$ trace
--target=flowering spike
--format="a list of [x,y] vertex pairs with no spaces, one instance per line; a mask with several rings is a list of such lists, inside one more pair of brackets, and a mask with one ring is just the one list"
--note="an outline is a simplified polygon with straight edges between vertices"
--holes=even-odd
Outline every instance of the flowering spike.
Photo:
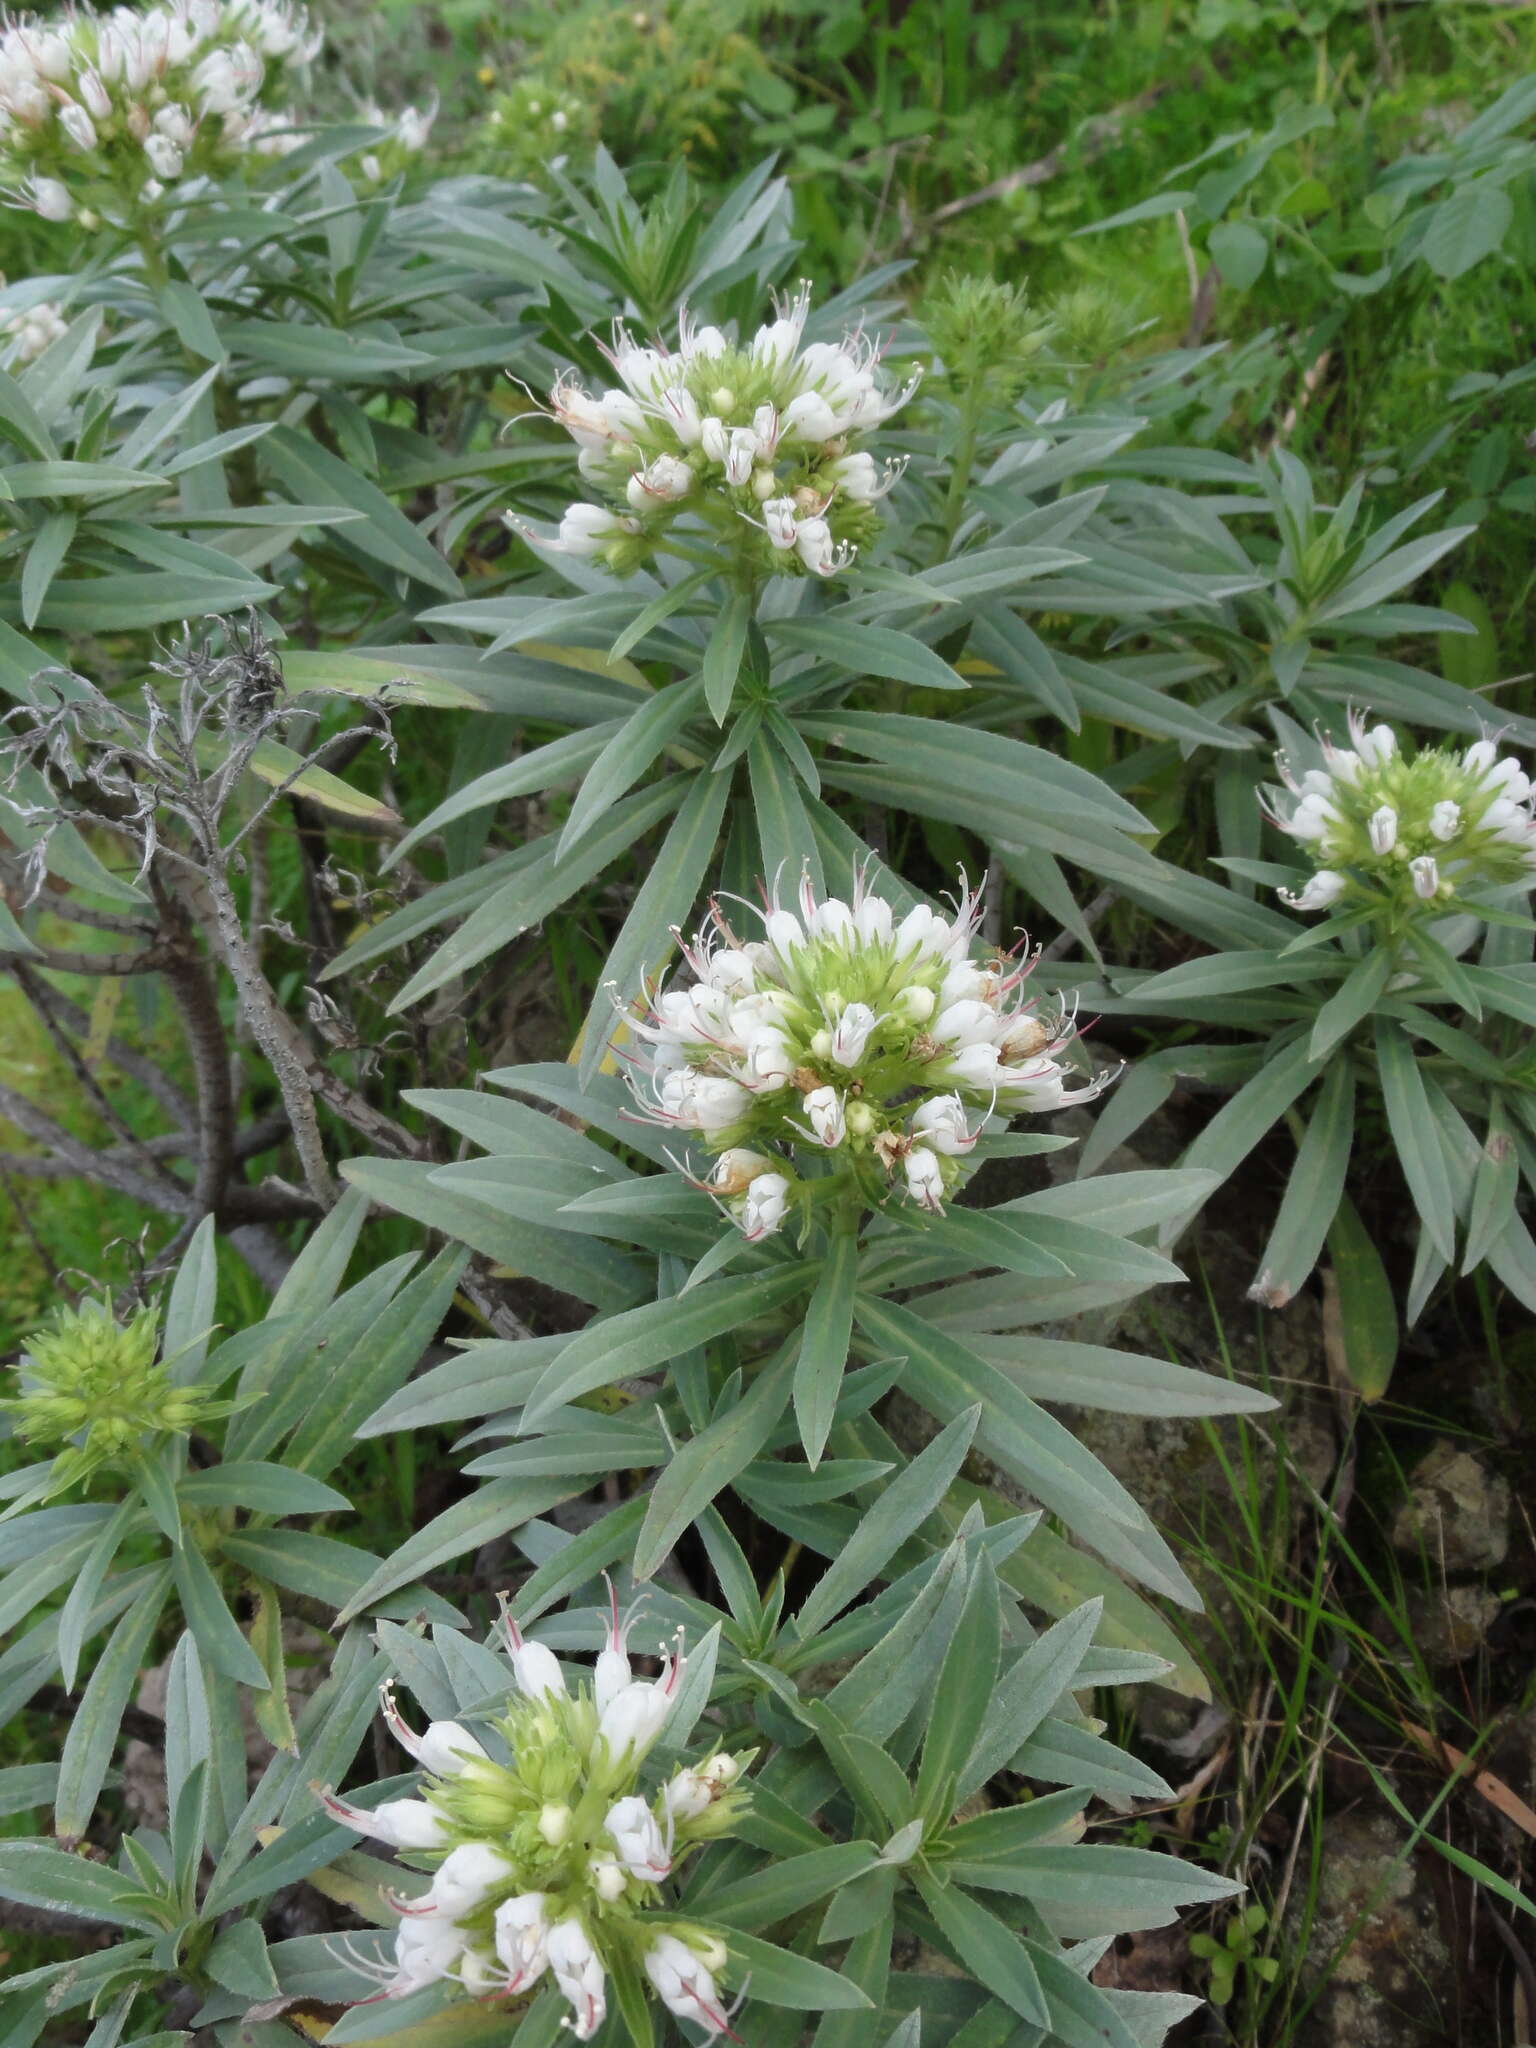
[[869,451],[851,444],[906,403],[917,380],[893,390],[879,370],[879,352],[857,331],[837,343],[803,344],[810,288],[803,284],[747,342],[733,342],[718,328],[698,325],[686,308],[679,316],[677,349],[647,345],[618,322],[605,351],[618,382],[599,396],[589,392],[567,371],[551,390],[549,411],[577,443],[579,469],[608,505],[568,510],[556,545],[599,556],[615,573],[629,573],[666,540],[679,515],[710,530],[720,547],[756,575],[771,573],[829,576],[842,572],[880,525],[874,504],[897,482],[904,465],[887,461],[881,469]]
[[[511,1762],[497,1763],[457,1722],[434,1722],[419,1736],[404,1721],[390,1685],[380,1689],[384,1721],[426,1771],[419,1797],[385,1801],[370,1809],[322,1791],[324,1809],[353,1830],[417,1853],[433,1872],[426,1890],[414,1898],[389,1895],[397,1917],[391,1962],[348,1958],[390,1999],[444,1980],[474,1998],[522,1996],[549,1972],[571,2010],[565,2023],[581,2041],[589,2039],[606,2017],[606,1977],[616,1954],[639,1958],[657,1931],[649,1915],[670,1910],[657,1893],[689,1850],[731,1829],[733,1790],[745,1760],[722,1753],[676,1773],[666,1791],[653,1801],[638,1786],[643,1761],[675,1704],[685,1670],[681,1631],[656,1680],[637,1680],[630,1674],[626,1638],[635,1614],[623,1619],[610,1581],[608,1622],[598,1657],[611,1659],[603,1685],[575,1691],[538,1682],[549,1675],[510,1615],[504,1621],[517,1681],[495,1726]],[[706,1935],[668,1918],[708,1971],[714,1951]]]
[[1306,851],[1317,870],[1301,890],[1280,889],[1281,900],[1302,911],[1324,910],[1346,898],[1404,911],[1478,888],[1536,885],[1536,831],[1530,778],[1517,758],[1499,755],[1493,739],[1476,740],[1459,754],[1449,747],[1425,748],[1408,759],[1388,725],[1369,726],[1362,712],[1349,714],[1350,748],[1322,739],[1323,768],[1309,768],[1298,777],[1282,755],[1276,765],[1285,789],[1268,791],[1267,816]]
[[962,879],[950,917],[920,904],[899,919],[860,873],[850,901],[822,897],[802,878],[792,910],[775,887],[765,893],[761,941],[739,941],[713,909],[712,922],[685,950],[695,983],[657,994],[631,1024],[649,1056],[634,1061],[633,1092],[651,1120],[693,1132],[718,1158],[706,1185],[754,1242],[778,1228],[807,1194],[790,1167],[794,1147],[810,1142],[877,1200],[880,1184],[933,1211],[949,1197],[988,1115],[1051,1110],[1097,1095],[1106,1078],[1069,1088],[1065,1057],[1077,1032],[1069,1007],[1041,1011],[1020,993],[1034,957],[976,960],[972,951],[982,903]]

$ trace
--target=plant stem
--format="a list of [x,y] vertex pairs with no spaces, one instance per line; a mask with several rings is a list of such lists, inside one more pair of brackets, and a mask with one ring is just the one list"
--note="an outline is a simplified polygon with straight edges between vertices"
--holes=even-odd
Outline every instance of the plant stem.
[[984,379],[978,377],[970,386],[960,404],[960,426],[944,513],[942,555],[947,558],[963,515],[975,461],[985,394]]

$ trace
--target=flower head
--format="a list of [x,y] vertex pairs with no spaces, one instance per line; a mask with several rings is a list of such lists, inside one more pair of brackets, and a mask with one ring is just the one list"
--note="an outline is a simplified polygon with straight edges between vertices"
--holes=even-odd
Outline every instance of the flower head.
[[716,904],[711,927],[684,950],[695,983],[661,994],[633,1026],[650,1051],[633,1085],[648,1117],[692,1134],[719,1157],[706,1185],[751,1239],[778,1229],[805,1190],[791,1169],[795,1156],[856,1175],[867,1199],[879,1202],[892,1192],[929,1211],[941,1208],[990,1113],[1047,1112],[1098,1094],[1102,1080],[1073,1085],[1067,1058],[1076,1030],[1060,1009],[1040,1011],[1021,994],[1028,964],[973,957],[979,902],[964,892],[949,918],[922,904],[902,918],[859,877],[851,903],[802,888],[797,913],[773,899],[762,914],[762,938],[739,937]]
[[74,5],[53,21],[14,16],[0,31],[0,182],[19,192],[22,201],[47,220],[114,218],[151,205],[188,177],[222,174],[250,149],[264,154],[285,146],[272,124],[290,72],[316,54],[321,40],[303,7],[284,0],[164,0],[141,11]]
[[424,1772],[417,1793],[367,1806],[325,1792],[324,1809],[340,1824],[399,1849],[432,1869],[426,1890],[394,1901],[399,1917],[393,1960],[380,1968],[380,1993],[394,1997],[446,1979],[472,1996],[521,1994],[548,1973],[571,2009],[566,2023],[581,2041],[590,2038],[605,2017],[607,1980],[620,1957],[637,1972],[665,1936],[685,1938],[695,1959],[715,1953],[713,1939],[669,1910],[660,1890],[689,1851],[729,1830],[744,1801],[737,1787],[746,1758],[722,1752],[672,1771],[653,1792],[640,1786],[643,1763],[673,1710],[684,1666],[680,1644],[653,1680],[635,1675],[615,1602],[590,1685],[570,1685],[547,1647],[531,1640],[508,1617],[504,1631],[513,1681],[503,1711],[480,1736],[457,1721],[434,1721],[419,1735],[407,1724],[388,1685],[382,1690],[386,1724]]
[[96,1470],[158,1436],[185,1435],[210,1420],[228,1414],[236,1403],[215,1397],[204,1388],[174,1384],[165,1361],[159,1359],[159,1311],[143,1307],[120,1324],[107,1304],[87,1301],[78,1308],[60,1308],[27,1339],[17,1370],[19,1392],[0,1401],[0,1410],[13,1414],[16,1433],[31,1446],[56,1449],[51,1480],[55,1492],[87,1478]]
[[[617,382],[605,392],[590,392],[566,374],[551,392],[550,413],[578,442],[582,475],[605,493],[614,512],[639,522],[639,545],[615,546],[612,530],[605,528],[607,563],[620,572],[638,565],[680,516],[704,523],[731,555],[750,561],[758,573],[834,575],[879,528],[874,503],[890,489],[901,471],[854,444],[906,402],[917,380],[893,385],[880,370],[880,350],[860,332],[836,342],[803,343],[811,302],[804,284],[749,341],[733,342],[718,328],[698,326],[685,312],[674,347],[644,345],[620,324],[607,351]],[[559,545],[567,545],[566,528],[576,506],[563,519]]]
[[1383,907],[1441,903],[1468,890],[1505,885],[1536,886],[1536,831],[1530,778],[1515,756],[1499,756],[1493,740],[1480,740],[1460,751],[1442,745],[1405,756],[1392,729],[1351,713],[1349,748],[1324,740],[1322,765],[1295,776],[1282,756],[1277,762],[1285,789],[1270,791],[1270,814],[1279,828],[1303,847],[1317,870],[1300,891],[1279,891],[1292,908],[1318,911],[1344,900]]
[[54,301],[44,300],[0,316],[0,333],[5,336],[4,357],[13,368],[33,361],[67,332],[67,323],[60,305]]

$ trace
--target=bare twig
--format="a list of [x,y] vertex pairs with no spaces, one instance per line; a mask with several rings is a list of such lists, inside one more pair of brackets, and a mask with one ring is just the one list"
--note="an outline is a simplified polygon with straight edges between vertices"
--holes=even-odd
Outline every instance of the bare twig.
[[[59,1161],[67,1162],[80,1177],[111,1188],[164,1214],[185,1215],[191,1206],[191,1194],[178,1185],[144,1175],[123,1161],[109,1157],[72,1137],[63,1127],[14,1090],[0,1084],[0,1117],[40,1144],[47,1145]],[[14,1172],[20,1162],[11,1160],[11,1167]]]
[[[135,1081],[171,1116],[180,1132],[190,1134],[195,1124],[195,1113],[190,1099],[154,1062],[116,1036],[106,1038],[102,1055],[125,1076]],[[83,1037],[90,1032],[90,1019],[86,1011],[39,976],[32,1000],[37,1007],[45,1007],[65,1028]]]
[[155,1157],[144,1152],[135,1134],[123,1119],[47,1003],[45,986],[25,961],[17,960],[10,965],[13,978],[30,1003],[59,1054],[70,1068],[84,1093],[102,1119],[117,1135],[131,1154],[142,1160],[149,1171],[172,1189],[181,1193],[181,1184]]

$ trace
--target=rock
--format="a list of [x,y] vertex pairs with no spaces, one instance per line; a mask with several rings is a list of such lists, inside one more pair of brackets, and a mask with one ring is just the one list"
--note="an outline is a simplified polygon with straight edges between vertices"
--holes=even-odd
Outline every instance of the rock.
[[1288,1913],[1289,1932],[1298,1947],[1304,1943],[1301,1979],[1306,1991],[1323,1985],[1307,2017],[1304,2038],[1310,2048],[1428,2048],[1454,2038],[1454,2014],[1447,2010],[1453,1966],[1426,1868],[1406,1850],[1407,1834],[1394,1817],[1379,1809],[1330,1815],[1312,1925],[1305,1927],[1299,1886]]
[[[1405,1609],[1417,1649],[1429,1667],[1441,1670],[1462,1662],[1482,1647],[1488,1630],[1502,1607],[1498,1597],[1477,1584],[1463,1584],[1409,1589],[1405,1597]],[[1388,1624],[1377,1629],[1381,1641],[1400,1646],[1400,1636]]]
[[1409,1477],[1409,1492],[1394,1521],[1390,1537],[1396,1550],[1411,1555],[1425,1554],[1431,1563],[1446,1573],[1486,1571],[1503,1563],[1510,1541],[1511,1489],[1500,1475],[1491,1471],[1465,1446],[1439,1439],[1416,1465]]

